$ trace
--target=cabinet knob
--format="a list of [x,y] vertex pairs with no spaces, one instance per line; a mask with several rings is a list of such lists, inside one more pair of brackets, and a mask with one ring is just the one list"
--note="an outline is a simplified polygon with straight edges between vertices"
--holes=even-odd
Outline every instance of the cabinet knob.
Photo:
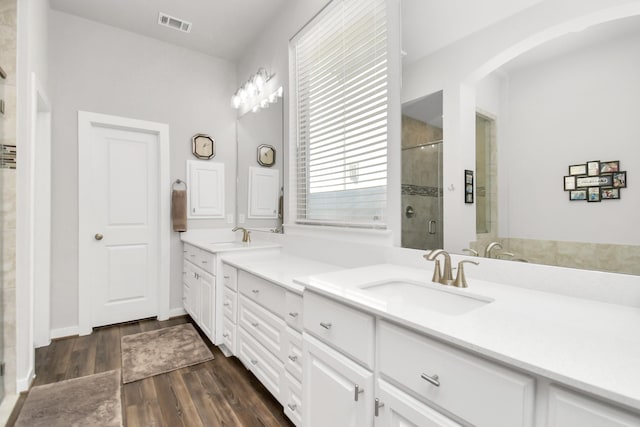
[[439,377],[438,375],[434,375],[430,376],[425,373],[421,373],[421,378],[425,380],[435,386],[438,387],[440,386]]
[[230,337],[229,336],[229,334],[227,333],[223,333],[223,337],[226,338]]
[[295,312],[291,312],[290,311],[289,316],[293,318],[297,318],[299,314],[300,313]]
[[320,326],[321,326],[326,329],[328,330],[331,329],[332,325],[332,323],[328,322],[320,322]]
[[94,239],[98,241],[102,240],[104,236],[102,235],[104,234],[97,233],[94,235]]
[[260,325],[256,322],[252,322],[251,324],[253,327],[257,327]]
[[252,359],[250,360],[251,364],[256,365],[258,364],[258,361],[256,359]]
[[296,361],[298,357],[294,355],[289,355],[288,358],[293,362],[295,362]]
[[295,412],[297,407],[297,405],[293,404],[289,404],[291,403],[287,404],[287,406],[288,406],[290,410]]

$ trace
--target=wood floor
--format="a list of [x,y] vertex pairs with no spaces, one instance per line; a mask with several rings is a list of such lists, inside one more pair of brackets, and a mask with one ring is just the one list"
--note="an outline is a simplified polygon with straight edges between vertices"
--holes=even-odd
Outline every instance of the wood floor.
[[[123,418],[127,427],[150,426],[154,427],[243,426],[293,426],[284,414],[282,407],[252,374],[235,358],[227,358],[204,337],[216,359],[204,363],[128,384],[123,386]],[[120,337],[126,335],[191,322],[189,317],[178,317],[167,321],[147,320],[95,329],[91,335],[54,340],[51,345],[36,350],[36,378],[33,385],[40,385],[121,368]],[[22,395],[7,425],[12,427],[27,396]]]

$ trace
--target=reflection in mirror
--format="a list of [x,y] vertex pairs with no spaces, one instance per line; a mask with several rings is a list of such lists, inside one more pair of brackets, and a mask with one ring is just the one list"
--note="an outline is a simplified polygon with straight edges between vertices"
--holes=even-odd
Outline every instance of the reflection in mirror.
[[[261,228],[281,232],[282,226],[283,205],[281,200],[283,181],[283,105],[282,98],[275,98],[275,102],[254,112],[249,111],[237,119],[237,157],[238,161],[237,170],[237,212],[236,225],[252,228]],[[273,152],[269,150],[259,149],[263,144],[273,147]],[[271,164],[272,158],[274,163],[270,166],[263,166]]]
[[[495,118],[497,151],[496,176],[498,184],[497,203],[488,206],[497,206],[496,226],[489,221],[490,228],[481,227],[482,215],[487,219],[487,204],[478,213],[478,240],[470,245],[482,254],[490,242],[498,241],[503,248],[496,247],[493,252],[496,257],[522,259],[535,263],[635,274],[640,274],[640,228],[637,224],[637,212],[640,205],[640,187],[629,185],[620,199],[589,203],[585,201],[570,201],[568,192],[563,190],[563,177],[569,174],[568,166],[594,161],[620,161],[620,168],[632,177],[640,171],[637,143],[640,139],[638,115],[640,111],[640,55],[640,17],[631,17],[594,26],[578,33],[571,33],[533,49],[508,63],[478,83],[476,100],[478,111],[488,112]],[[478,171],[482,165],[493,165],[486,157],[489,149],[477,141]],[[480,138],[486,136],[486,131],[478,130]]]
[[442,126],[443,100],[441,91],[402,106],[402,112],[402,238],[402,247],[418,249],[434,249],[443,247],[443,214],[442,161],[443,131]]
[[497,171],[495,137],[495,120],[484,114],[476,113],[476,195],[475,199],[476,207],[476,231],[479,237],[491,239],[497,237],[491,230],[495,230],[496,219],[496,196],[497,188],[496,183]]

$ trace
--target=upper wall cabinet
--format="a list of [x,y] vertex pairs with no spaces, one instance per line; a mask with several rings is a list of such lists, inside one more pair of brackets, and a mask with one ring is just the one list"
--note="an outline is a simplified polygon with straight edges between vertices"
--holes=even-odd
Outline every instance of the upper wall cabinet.
[[195,161],[191,160],[187,162],[188,187],[189,191],[188,201],[188,205],[189,218],[197,219],[200,218],[224,218],[225,209],[224,204],[225,199],[224,168],[224,164],[220,163],[205,161]]

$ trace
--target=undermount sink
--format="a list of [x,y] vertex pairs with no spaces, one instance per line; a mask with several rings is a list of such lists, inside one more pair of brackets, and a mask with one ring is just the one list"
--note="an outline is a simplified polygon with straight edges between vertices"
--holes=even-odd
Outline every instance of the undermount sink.
[[247,243],[239,242],[213,242],[209,245],[214,245],[218,248],[222,248],[243,247],[248,245]]
[[420,311],[425,310],[450,315],[462,315],[492,302],[493,299],[450,288],[437,284],[427,284],[409,280],[400,280],[395,279],[362,285],[360,289],[364,290],[383,301],[389,306],[395,306]]

